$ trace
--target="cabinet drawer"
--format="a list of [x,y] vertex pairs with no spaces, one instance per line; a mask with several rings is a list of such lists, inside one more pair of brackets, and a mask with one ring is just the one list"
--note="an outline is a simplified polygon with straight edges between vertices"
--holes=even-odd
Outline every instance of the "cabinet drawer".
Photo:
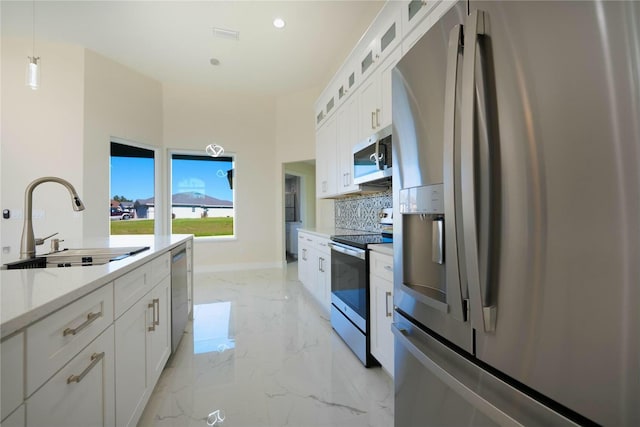
[[112,325],[76,356],[31,397],[27,401],[27,424],[33,426],[113,426],[115,422],[114,389],[114,358],[113,353],[114,329]]
[[113,284],[110,283],[34,324],[28,327],[26,336],[27,374],[27,396],[31,395],[41,385],[113,322]]
[[[24,381],[23,377],[24,367],[24,334],[20,333],[3,341],[0,345],[0,420],[3,419],[22,403],[24,396]],[[3,427],[6,424],[2,423]]]
[[383,254],[377,252],[371,251],[370,256],[370,270],[371,274],[375,275],[383,279],[388,281],[393,282],[393,257]]
[[119,317],[130,307],[147,293],[152,287],[149,275],[149,263],[142,266],[122,276],[114,281],[114,296],[115,318]]
[[152,288],[165,278],[166,276],[170,274],[171,268],[171,256],[170,251],[148,262],[149,269],[150,289]]
[[321,238],[317,237],[315,240],[315,248],[319,251],[326,255],[330,256],[331,252],[331,250],[329,246],[329,239]]

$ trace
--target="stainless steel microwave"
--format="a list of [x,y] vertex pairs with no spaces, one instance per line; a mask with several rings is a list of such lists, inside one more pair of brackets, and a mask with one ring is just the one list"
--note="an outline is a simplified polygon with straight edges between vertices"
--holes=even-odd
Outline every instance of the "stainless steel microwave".
[[388,126],[360,143],[354,146],[353,151],[354,179],[354,184],[361,184],[390,178],[392,174],[392,137],[391,133],[392,127]]

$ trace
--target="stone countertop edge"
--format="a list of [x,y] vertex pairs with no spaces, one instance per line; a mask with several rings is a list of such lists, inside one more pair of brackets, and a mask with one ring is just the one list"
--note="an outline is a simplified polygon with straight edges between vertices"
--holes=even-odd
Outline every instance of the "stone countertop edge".
[[192,235],[148,236],[114,236],[97,244],[95,240],[86,245],[76,247],[109,247],[132,246],[150,246],[147,250],[118,261],[113,261],[103,265],[79,267],[14,270],[0,270],[0,341],[5,338],[94,291],[146,263],[160,254],[167,252],[192,238]]
[[393,243],[383,243],[381,244],[370,244],[368,247],[373,251],[388,255],[393,256]]

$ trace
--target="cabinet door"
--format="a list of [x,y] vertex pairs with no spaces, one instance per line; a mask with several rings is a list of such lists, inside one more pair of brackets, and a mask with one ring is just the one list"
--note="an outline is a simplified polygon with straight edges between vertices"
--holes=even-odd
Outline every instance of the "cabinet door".
[[390,375],[393,376],[394,368],[394,347],[393,349],[394,342],[391,330],[391,325],[393,317],[393,306],[392,283],[382,279],[375,275],[371,275],[370,286],[371,292],[370,296],[371,324],[371,353],[381,364]]
[[379,128],[381,129],[392,124],[392,99],[391,95],[392,87],[392,70],[402,57],[401,49],[398,47],[387,57],[381,65],[379,70],[380,76],[380,89],[381,93],[380,104]]
[[150,392],[148,388],[146,362],[146,338],[148,325],[147,316],[147,298],[143,297],[119,318],[115,322],[115,353],[116,425],[121,426],[135,426],[143,410]]
[[162,371],[171,352],[171,327],[170,304],[171,297],[170,290],[170,277],[167,276],[151,291],[147,298],[148,305],[147,308],[148,324],[153,326],[147,328],[147,373],[150,390],[152,390]]
[[330,312],[331,302],[331,262],[330,253],[318,251],[319,269],[317,279],[317,298],[323,310],[328,313]]
[[359,104],[359,116],[358,121],[359,125],[359,129],[356,143],[370,136],[375,133],[379,126],[380,114],[380,85],[379,74],[374,73],[363,83],[358,92]]
[[336,151],[337,131],[335,114],[327,119],[324,125],[318,132],[316,138],[316,197],[328,197],[336,194],[336,177],[337,173],[336,158]]
[[36,426],[114,426],[114,354],[113,350],[114,334],[114,329],[111,325],[94,341],[78,354],[40,389],[27,400],[27,425]]
[[4,340],[0,345],[0,420],[5,418],[16,408],[23,403],[24,393],[24,334],[22,332]]
[[345,101],[337,113],[338,153],[339,172],[337,177],[338,181],[338,193],[345,194],[353,192],[358,190],[359,186],[354,184],[353,163],[353,147],[357,141],[358,127],[357,123],[358,113],[358,98],[354,96]]

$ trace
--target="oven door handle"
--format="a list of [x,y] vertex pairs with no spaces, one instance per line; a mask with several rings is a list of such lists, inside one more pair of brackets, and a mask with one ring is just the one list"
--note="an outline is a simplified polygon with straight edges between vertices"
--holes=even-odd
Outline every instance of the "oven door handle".
[[346,255],[356,257],[365,261],[366,257],[366,251],[361,249],[348,247],[332,242],[328,242],[331,249]]

